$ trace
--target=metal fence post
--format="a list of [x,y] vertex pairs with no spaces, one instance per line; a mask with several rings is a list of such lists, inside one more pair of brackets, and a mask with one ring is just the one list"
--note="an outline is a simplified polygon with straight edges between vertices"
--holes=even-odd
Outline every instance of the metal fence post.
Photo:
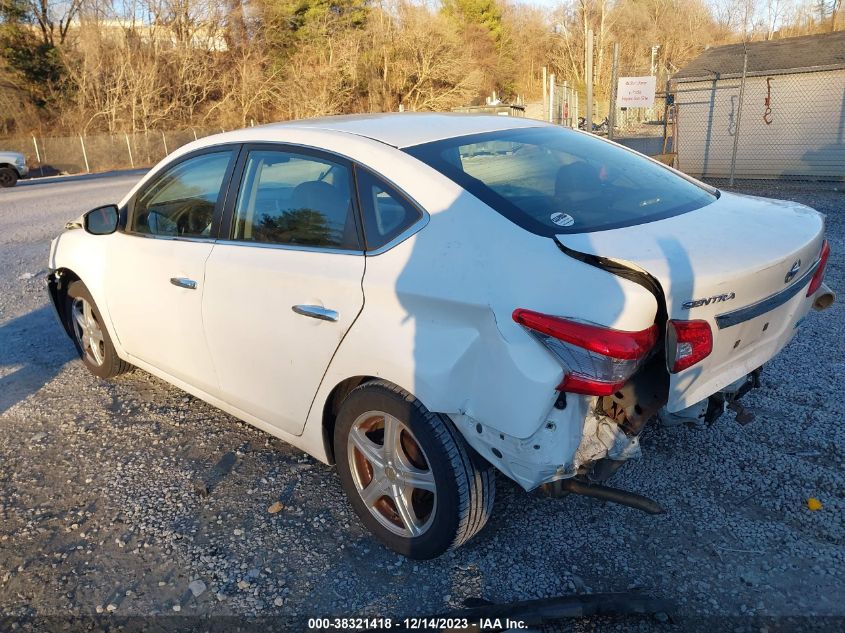
[[748,55],[747,46],[745,47],[743,67],[740,86],[739,101],[737,108],[736,119],[736,125],[734,135],[731,161],[729,185],[733,187],[735,176],[735,167],[739,136],[740,132],[740,126],[746,80]]
[[579,93],[573,88],[574,106],[573,113],[571,119],[572,123],[571,124],[572,129],[577,129],[578,125],[578,120],[580,116],[579,103]]
[[83,137],[81,134],[79,137],[83,155],[84,160],[87,173],[90,173],[90,168],[86,150]]
[[614,130],[616,122],[616,109],[618,76],[619,54],[619,43],[615,41],[613,48],[613,56],[611,78],[611,82],[610,101],[608,119],[608,137],[611,141],[614,136]]
[[562,85],[561,96],[562,107],[561,118],[561,125],[567,125],[571,127],[570,117],[571,113],[569,110],[569,97],[571,90],[568,83],[568,80],[565,80]]
[[594,35],[592,29],[589,29],[587,35],[585,57],[586,104],[585,105],[585,130],[591,134],[593,131],[593,42]]
[[132,153],[131,146],[128,135],[128,133],[124,134],[128,152],[130,161],[131,168],[135,169],[134,168],[134,161]]
[[543,65],[542,72],[543,101],[543,111],[546,112],[548,111],[548,76],[547,67]]

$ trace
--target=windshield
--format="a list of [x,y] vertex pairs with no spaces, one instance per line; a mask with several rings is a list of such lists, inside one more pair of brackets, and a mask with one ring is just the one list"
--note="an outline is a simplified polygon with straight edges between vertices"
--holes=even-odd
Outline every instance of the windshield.
[[407,152],[439,171],[521,227],[541,235],[595,231],[639,224],[680,214],[700,208],[714,201],[717,197],[700,186],[633,152],[591,136],[562,128],[542,127],[507,130],[448,139],[405,148]]

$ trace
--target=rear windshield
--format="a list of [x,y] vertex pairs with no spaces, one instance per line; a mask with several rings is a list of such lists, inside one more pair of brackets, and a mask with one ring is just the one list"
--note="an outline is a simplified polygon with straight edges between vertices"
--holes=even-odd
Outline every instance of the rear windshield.
[[561,128],[544,127],[538,128],[507,130],[455,138],[409,147],[404,150],[439,171],[518,225],[537,234],[548,235],[604,230],[643,223],[695,210],[713,202],[717,196],[667,169],[630,151],[588,135]]

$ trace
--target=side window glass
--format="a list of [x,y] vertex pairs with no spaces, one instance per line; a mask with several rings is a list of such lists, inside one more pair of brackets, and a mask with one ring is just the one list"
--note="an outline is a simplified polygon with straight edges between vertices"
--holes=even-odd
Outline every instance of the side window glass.
[[135,204],[130,230],[145,234],[180,237],[209,237],[215,210],[232,152],[223,151],[200,155],[182,162],[167,171],[139,196]]
[[360,247],[350,192],[350,174],[346,166],[323,158],[290,152],[270,150],[250,151],[247,158],[235,213],[234,239],[254,242],[358,250]]
[[364,169],[358,169],[357,171],[362,210],[364,218],[364,230],[368,250],[374,250],[389,242],[399,235],[418,220],[421,216],[420,211],[415,207],[401,194],[394,188]]

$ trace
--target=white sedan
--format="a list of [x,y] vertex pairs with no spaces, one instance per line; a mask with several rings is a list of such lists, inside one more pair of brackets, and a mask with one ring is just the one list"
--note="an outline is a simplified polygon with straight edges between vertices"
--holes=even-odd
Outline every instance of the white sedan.
[[151,170],[119,204],[92,210],[52,242],[48,288],[60,319],[88,368],[103,379],[137,366],[337,467],[342,485],[361,520],[384,544],[412,558],[430,558],[467,541],[483,527],[492,509],[495,469],[529,490],[542,485],[660,511],[652,501],[602,484],[626,460],[640,456],[638,437],[649,419],[678,424],[715,418],[756,382],[760,367],[787,344],[812,306],[822,310],[834,300],[822,277],[828,255],[823,216],[804,206],[722,192],[613,143],[582,133],[526,119],[432,114],[328,118],[258,127],[204,138],[180,149]]

